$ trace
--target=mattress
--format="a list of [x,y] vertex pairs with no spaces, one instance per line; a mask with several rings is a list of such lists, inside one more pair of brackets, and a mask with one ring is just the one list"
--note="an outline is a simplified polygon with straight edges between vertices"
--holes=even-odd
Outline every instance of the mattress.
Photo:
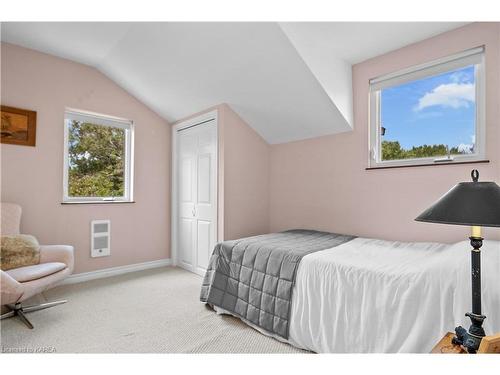
[[[358,238],[344,244],[304,256],[298,267],[292,298],[288,343],[300,348],[320,353],[393,353],[397,352],[428,353],[446,332],[452,331],[458,324],[468,328],[471,322],[463,315],[471,309],[470,246],[467,240],[451,245],[434,243],[405,243],[363,238]],[[483,324],[487,334],[500,332],[500,241],[485,241],[482,250],[482,288],[483,313],[488,317]],[[221,309],[215,309],[220,313],[228,313]],[[251,322],[245,322],[256,328]]]

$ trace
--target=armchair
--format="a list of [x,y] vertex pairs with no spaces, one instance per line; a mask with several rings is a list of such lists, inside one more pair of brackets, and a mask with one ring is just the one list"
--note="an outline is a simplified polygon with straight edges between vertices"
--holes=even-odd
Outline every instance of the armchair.
[[[50,246],[40,246],[40,263],[35,265],[16,268],[5,271],[0,270],[0,282],[1,306],[7,306],[9,311],[1,315],[0,321],[7,318],[16,316],[32,330],[33,326],[27,318],[25,314],[31,312],[49,308],[66,302],[66,300],[44,303],[30,306],[23,306],[22,302],[29,298],[53,287],[57,283],[70,275],[73,271],[74,261],[73,246],[54,245]],[[20,233],[20,222],[22,210],[19,205],[10,203],[1,203],[1,233],[5,235],[12,235]]]

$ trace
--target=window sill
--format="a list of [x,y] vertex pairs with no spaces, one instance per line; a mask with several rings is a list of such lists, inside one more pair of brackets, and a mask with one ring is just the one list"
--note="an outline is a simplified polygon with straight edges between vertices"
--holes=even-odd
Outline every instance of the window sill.
[[68,201],[64,202],[61,202],[61,205],[77,205],[82,204],[86,205],[91,204],[126,204],[135,203],[135,201]]
[[390,169],[400,168],[423,167],[431,167],[447,165],[447,166],[452,165],[476,164],[481,163],[488,163],[491,161],[487,160],[478,160],[474,161],[451,162],[428,163],[417,164],[399,165],[383,166],[369,167],[365,168],[365,170],[369,170]]

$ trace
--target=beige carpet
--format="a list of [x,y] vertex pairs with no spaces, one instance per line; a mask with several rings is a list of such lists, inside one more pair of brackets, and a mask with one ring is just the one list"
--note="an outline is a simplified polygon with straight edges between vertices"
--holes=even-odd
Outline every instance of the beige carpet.
[[64,353],[150,353],[154,352],[175,353],[306,353],[291,346],[265,336],[232,317],[219,315],[198,301],[201,277],[177,268],[167,267],[76,284],[58,287],[44,293],[46,300],[68,299],[68,303],[49,309],[27,314],[36,328],[30,331],[17,319],[1,320],[1,344],[3,352],[22,351],[40,351]]

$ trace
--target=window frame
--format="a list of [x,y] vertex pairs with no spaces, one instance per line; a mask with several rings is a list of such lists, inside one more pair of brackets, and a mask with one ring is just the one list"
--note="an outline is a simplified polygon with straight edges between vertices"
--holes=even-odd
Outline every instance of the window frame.
[[[85,203],[89,204],[96,203],[133,203],[134,167],[134,140],[135,126],[132,120],[76,109],[66,108],[64,115],[64,141],[63,164],[63,197],[62,204],[75,203]],[[124,178],[124,195],[121,197],[73,197],[69,196],[69,172],[69,123],[74,120],[87,121],[96,125],[120,128],[125,130],[125,155]]]
[[[486,132],[485,109],[486,90],[485,75],[485,47],[481,46],[426,63],[418,65],[392,73],[369,80],[369,129],[368,168],[375,168],[400,167],[409,166],[449,164],[471,162],[486,161]],[[432,157],[382,161],[381,134],[381,124],[380,120],[381,110],[381,90],[417,80],[422,79],[466,67],[474,64],[475,77],[476,119],[475,134],[476,140],[474,153],[465,155],[451,155],[451,159],[447,157]]]

